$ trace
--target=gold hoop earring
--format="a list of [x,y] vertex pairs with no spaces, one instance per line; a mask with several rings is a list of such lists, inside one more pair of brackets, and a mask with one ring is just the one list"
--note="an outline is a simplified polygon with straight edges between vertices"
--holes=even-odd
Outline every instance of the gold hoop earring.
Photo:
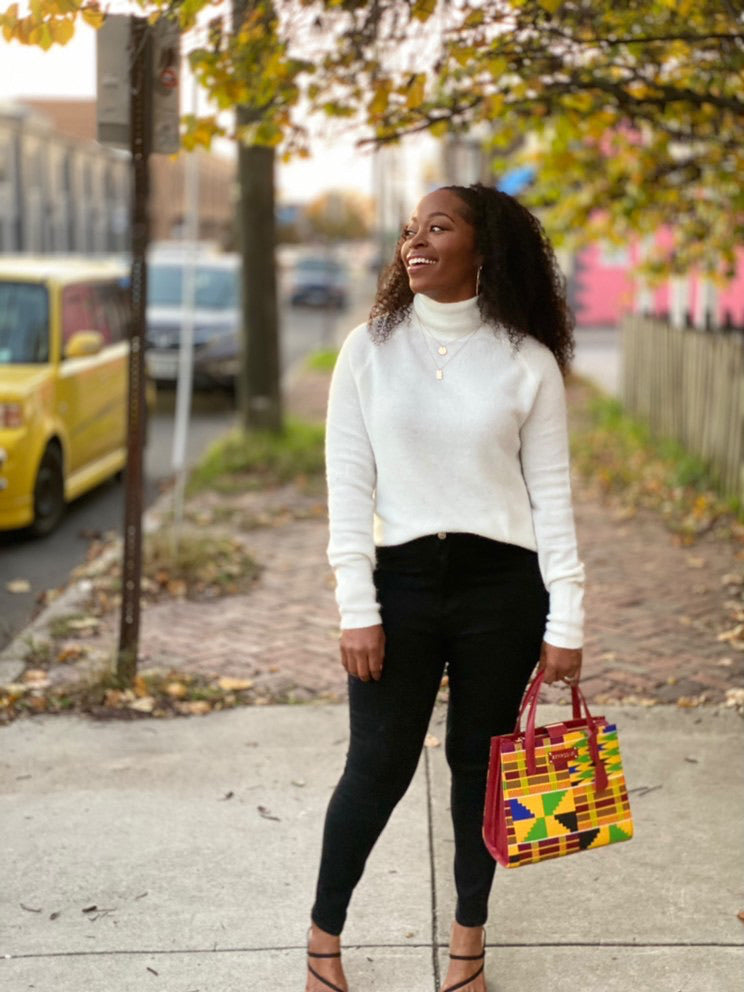
[[479,265],[477,270],[476,279],[476,286],[475,295],[478,296],[480,295],[480,285],[481,279],[482,265]]

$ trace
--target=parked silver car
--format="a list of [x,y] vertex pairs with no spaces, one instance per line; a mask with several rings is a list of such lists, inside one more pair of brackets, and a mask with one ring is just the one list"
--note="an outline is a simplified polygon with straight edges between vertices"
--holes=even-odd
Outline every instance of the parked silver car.
[[[240,257],[236,254],[221,253],[208,246],[200,246],[196,253],[194,330],[194,382],[196,386],[232,387],[239,370],[241,314],[240,297]],[[178,376],[180,338],[185,316],[183,301],[184,274],[190,251],[187,246],[175,245],[153,249],[148,259],[147,364],[150,377],[161,383],[175,382]]]

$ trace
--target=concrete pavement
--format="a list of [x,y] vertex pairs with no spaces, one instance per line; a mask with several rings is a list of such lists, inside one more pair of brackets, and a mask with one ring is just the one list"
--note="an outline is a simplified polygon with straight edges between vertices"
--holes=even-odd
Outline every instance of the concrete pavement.
[[[137,992],[150,989],[165,992],[297,992],[304,988],[304,938],[316,871],[323,812],[343,761],[347,736],[345,706],[325,705],[252,707],[192,719],[99,723],[79,717],[22,719],[3,729],[0,761],[2,884],[0,911],[0,987],[6,992]],[[738,992],[744,972],[744,926],[736,915],[744,906],[740,867],[744,858],[741,716],[724,708],[615,707],[606,711],[619,724],[637,836],[629,843],[512,872],[498,869],[492,898],[486,973],[491,992]],[[352,992],[436,992],[454,900],[447,772],[442,746],[426,749],[413,784],[376,848],[354,900],[345,936],[345,963]],[[444,710],[439,706],[430,731],[443,738]],[[563,707],[545,706],[540,717],[550,720],[566,713]]]

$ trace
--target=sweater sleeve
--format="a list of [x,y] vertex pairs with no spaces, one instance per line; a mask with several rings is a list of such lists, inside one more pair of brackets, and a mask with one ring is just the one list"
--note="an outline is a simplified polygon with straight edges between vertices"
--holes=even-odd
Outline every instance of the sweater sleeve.
[[537,392],[531,409],[521,428],[521,464],[530,499],[540,570],[550,597],[550,606],[544,637],[547,642],[557,647],[580,648],[583,642],[583,601],[584,567],[578,555],[571,496],[569,454],[565,393],[562,375],[553,355],[545,349],[542,353],[541,370]]
[[330,386],[326,431],[326,475],[327,479],[330,535],[328,546],[328,558],[336,577],[336,599],[339,607],[342,629],[356,628],[380,624],[381,618],[372,576],[375,563],[375,549],[373,531],[376,470],[374,455],[365,425],[353,364],[354,343],[367,331],[362,328],[350,334],[339,354]]

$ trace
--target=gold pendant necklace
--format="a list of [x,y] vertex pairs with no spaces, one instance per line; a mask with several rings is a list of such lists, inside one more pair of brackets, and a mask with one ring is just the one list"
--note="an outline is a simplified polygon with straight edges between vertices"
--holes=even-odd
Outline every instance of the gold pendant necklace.
[[477,332],[479,328],[477,327],[462,340],[459,347],[454,353],[450,354],[449,349],[443,343],[439,342],[423,323],[417,314],[415,314],[416,319],[424,338],[426,349],[432,359],[435,366],[435,379],[439,381],[444,381],[444,365],[439,365],[430,347],[428,339],[431,338],[436,345],[437,354],[441,356],[448,356],[447,362],[453,360],[466,346],[469,341]]

